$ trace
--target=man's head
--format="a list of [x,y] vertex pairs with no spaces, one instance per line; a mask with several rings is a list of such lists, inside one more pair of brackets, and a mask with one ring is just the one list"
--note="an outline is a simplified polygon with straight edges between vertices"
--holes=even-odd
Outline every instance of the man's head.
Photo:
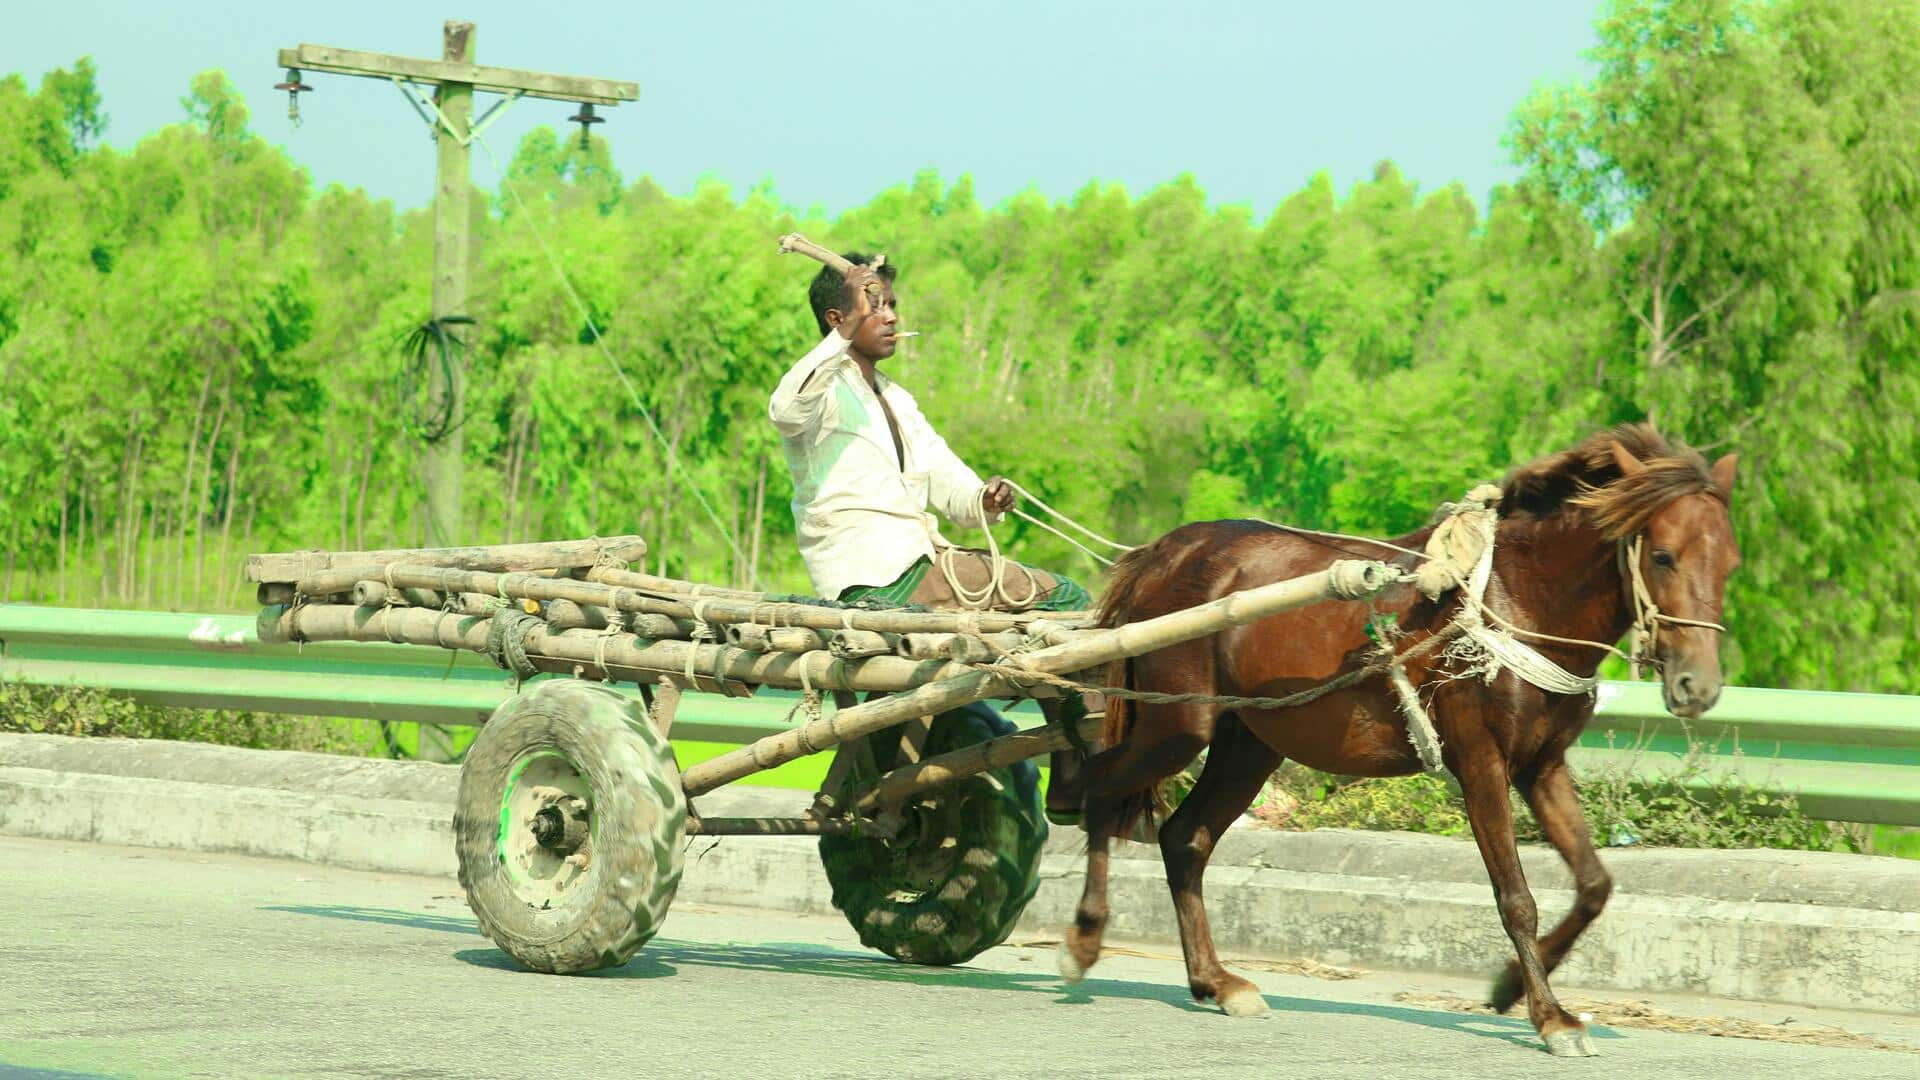
[[[853,289],[842,274],[824,265],[809,286],[809,300],[822,334],[839,329],[844,321],[859,319],[870,312],[870,301],[863,291]],[[893,284],[897,270],[891,262],[886,262],[874,272],[881,284],[883,295],[882,307],[862,324],[849,342],[849,350],[874,361],[893,355],[896,345],[894,332],[897,321]],[[845,252],[842,256],[857,267],[866,265],[873,256],[857,252]]]

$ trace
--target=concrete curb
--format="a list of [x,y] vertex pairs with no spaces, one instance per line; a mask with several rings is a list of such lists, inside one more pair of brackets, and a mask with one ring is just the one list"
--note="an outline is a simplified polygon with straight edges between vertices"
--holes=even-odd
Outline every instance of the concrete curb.
[[[458,767],[178,743],[0,734],[0,834],[290,858],[356,869],[449,876],[455,874],[451,821]],[[1565,985],[1631,991],[1682,991],[1785,1003],[1906,1011],[1920,995],[1920,864],[1887,858],[1772,851],[1713,852],[1669,850],[1610,850],[1602,855],[1617,880],[1613,900],[1556,977]],[[1209,915],[1223,953],[1316,958],[1329,963],[1490,975],[1510,956],[1477,850],[1471,842],[1424,836],[1337,831],[1297,834],[1247,829],[1228,834],[1208,871]],[[829,914],[830,892],[810,838],[774,837],[693,842],[679,900]],[[1171,943],[1176,929],[1157,850],[1121,843],[1110,876],[1113,936]],[[1084,864],[1077,834],[1061,831],[1048,842],[1039,893],[1021,920],[1021,932],[1054,935],[1071,920]],[[745,787],[714,792],[698,801],[710,815],[786,814],[805,804],[804,793]],[[1554,853],[1541,847],[1523,853],[1546,925],[1571,905],[1570,879]]]

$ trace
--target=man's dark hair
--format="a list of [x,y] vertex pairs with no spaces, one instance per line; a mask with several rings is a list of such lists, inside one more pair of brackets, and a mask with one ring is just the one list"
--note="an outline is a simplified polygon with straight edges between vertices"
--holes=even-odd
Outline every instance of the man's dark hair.
[[[823,266],[809,286],[808,297],[822,336],[831,329],[823,315],[828,309],[836,309],[846,313],[852,310],[855,299],[843,275],[829,267]],[[890,261],[878,267],[876,274],[882,282],[890,284],[896,277],[896,266]],[[873,257],[859,252],[843,252],[841,256],[854,265],[864,265]]]

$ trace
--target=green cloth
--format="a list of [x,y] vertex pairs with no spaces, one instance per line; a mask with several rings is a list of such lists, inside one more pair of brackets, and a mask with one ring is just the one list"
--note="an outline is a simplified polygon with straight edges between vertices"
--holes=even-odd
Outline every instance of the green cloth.
[[842,602],[866,601],[883,606],[895,607],[906,606],[931,567],[931,561],[923,555],[895,580],[887,585],[877,586],[851,586],[843,590],[836,599]]
[[[864,601],[884,606],[905,606],[932,567],[930,559],[923,555],[890,584],[876,586],[852,586],[843,590],[837,599],[842,602]],[[1072,611],[1085,610],[1091,606],[1091,596],[1085,588],[1066,578],[1054,575],[1058,585],[1030,608],[1034,610],[1057,611]]]

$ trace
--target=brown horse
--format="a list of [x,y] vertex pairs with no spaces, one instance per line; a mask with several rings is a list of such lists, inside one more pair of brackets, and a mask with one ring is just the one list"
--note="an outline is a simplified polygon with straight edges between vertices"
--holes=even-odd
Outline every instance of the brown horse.
[[[1486,608],[1516,628],[1587,642],[1615,643],[1630,629],[1636,612],[1627,552],[1637,551],[1647,591],[1663,616],[1653,653],[1670,712],[1695,718],[1715,703],[1722,687],[1718,628],[1725,582],[1740,560],[1728,515],[1737,459],[1731,454],[1712,464],[1643,424],[1608,431],[1511,472],[1503,484]],[[1159,840],[1178,919],[1192,993],[1232,1015],[1262,1015],[1268,1008],[1253,984],[1224,970],[1216,956],[1201,893],[1209,853],[1285,758],[1338,775],[1389,776],[1421,771],[1399,701],[1385,676],[1375,676],[1292,709],[1268,710],[1207,704],[1153,705],[1109,699],[1105,749],[1088,760],[1084,809],[1089,851],[1084,894],[1060,952],[1062,974],[1075,981],[1097,960],[1107,916],[1108,842],[1142,809],[1155,784],[1209,750],[1198,783],[1161,828]],[[1442,649],[1431,649],[1405,665],[1441,739],[1444,765],[1457,776],[1504,926],[1518,954],[1493,989],[1492,1004],[1505,1012],[1525,993],[1531,1021],[1553,1054],[1592,1054],[1583,1024],[1558,1004],[1547,978],[1608,900],[1612,883],[1596,854],[1563,757],[1595,709],[1592,693],[1547,693],[1503,668],[1494,678],[1464,677]],[[1151,618],[1245,589],[1322,570],[1337,558],[1393,559],[1392,548],[1248,521],[1217,521],[1186,525],[1121,559],[1101,607],[1103,626]],[[1365,663],[1372,650],[1365,604],[1323,603],[1116,664],[1116,685],[1155,691],[1243,697],[1284,695],[1323,683]],[[1575,876],[1578,897],[1570,915],[1537,941],[1537,912],[1518,857],[1507,785],[1515,786]],[[1434,601],[1404,583],[1377,596],[1372,609],[1396,616],[1402,652],[1449,625],[1462,602],[1456,589]],[[1600,647],[1521,637],[1574,676],[1592,677],[1604,653]],[[1432,528],[1393,541],[1419,550]]]

